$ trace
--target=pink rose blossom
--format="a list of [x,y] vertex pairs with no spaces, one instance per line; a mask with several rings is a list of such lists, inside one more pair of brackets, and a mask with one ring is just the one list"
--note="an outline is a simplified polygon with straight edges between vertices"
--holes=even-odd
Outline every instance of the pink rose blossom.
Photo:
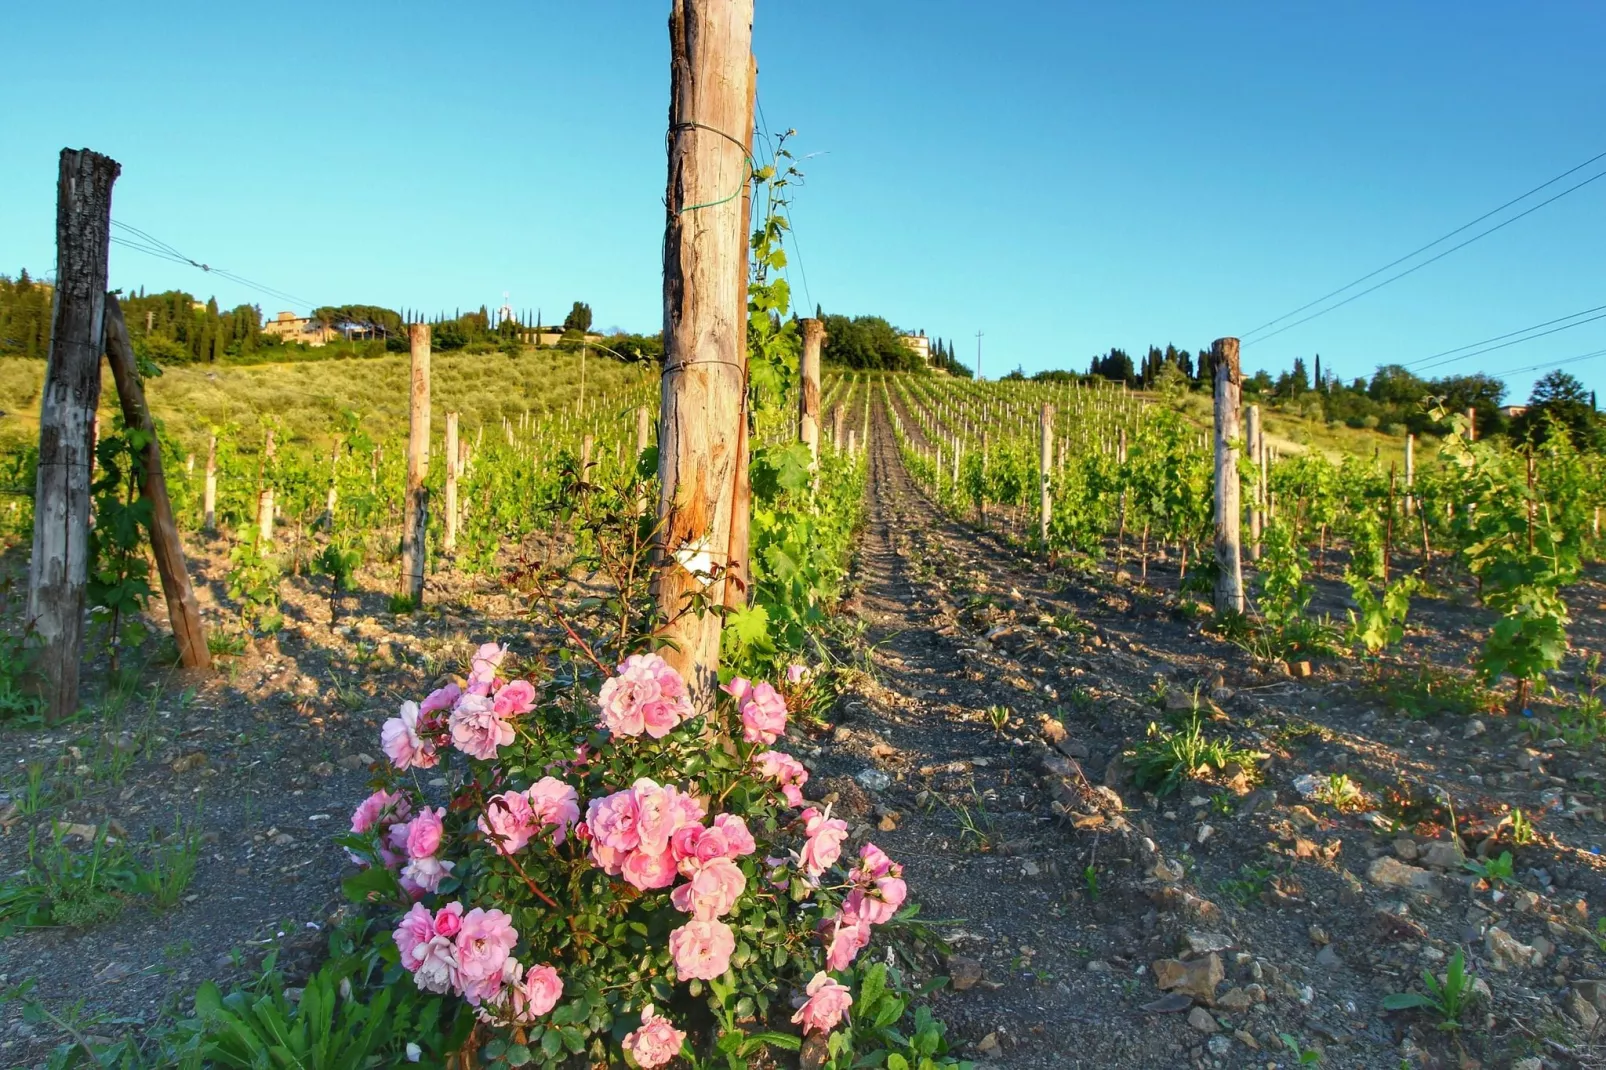
[[497,671],[506,655],[507,649],[505,645],[499,645],[493,642],[482,644],[473,656],[467,690],[470,695],[483,696],[489,694],[494,684]]
[[820,936],[827,946],[826,959],[827,969],[835,971],[846,969],[853,961],[861,950],[869,944],[871,936],[871,925],[862,918],[844,909],[834,918],[822,920],[819,927]]
[[735,677],[727,683],[720,686],[720,689],[733,697],[738,705],[745,701],[751,692],[752,682],[743,677]]
[[824,971],[816,973],[806,988],[807,999],[791,1020],[794,1024],[801,1024],[805,1034],[813,1032],[828,1033],[837,1026],[852,1003],[851,989],[835,981]]
[[420,707],[416,702],[408,701],[401,704],[399,715],[386,721],[382,727],[381,738],[382,748],[397,769],[404,770],[410,768],[430,768],[437,764],[439,760],[434,743],[421,736],[418,730]]
[[460,699],[449,720],[453,745],[473,758],[488,761],[495,758],[499,747],[511,744],[516,735],[511,723],[497,715],[487,697],[470,692]]
[[403,918],[394,935],[403,967],[413,972],[415,983],[421,990],[444,993],[457,985],[457,952],[452,936],[460,929],[462,906],[454,901],[433,915],[420,904],[415,904]]
[[800,864],[809,877],[817,879],[839,859],[842,843],[848,835],[848,827],[845,821],[829,817],[828,812],[823,814],[815,808],[811,807],[802,812],[807,839],[800,855]]
[[420,714],[426,716],[433,713],[451,709],[463,693],[461,688],[455,683],[449,683],[430,694],[420,705]]
[[626,1035],[622,1043],[623,1048],[643,1070],[648,1070],[668,1063],[679,1054],[685,1039],[685,1033],[675,1028],[669,1020],[657,1014],[653,1006],[649,1004],[642,1008],[640,1027]]
[[746,887],[746,878],[740,868],[728,858],[717,857],[708,861],[692,863],[687,883],[677,886],[671,894],[671,902],[677,909],[690,914],[697,920],[711,920],[729,913]]
[[843,910],[852,912],[863,918],[868,924],[875,925],[885,924],[893,918],[906,897],[907,891],[905,883],[902,879],[888,876],[876,879],[870,886],[854,888],[844,900]]
[[668,887],[674,882],[677,872],[674,856],[668,848],[658,853],[650,852],[643,846],[625,855],[621,869],[621,874],[624,880],[641,890],[650,890]]
[[573,787],[555,777],[544,776],[528,789],[526,794],[537,824],[542,827],[549,826],[554,828],[553,839],[554,845],[561,845],[567,837],[569,831],[579,819],[578,796]]
[[403,888],[415,896],[420,893],[437,891],[441,882],[455,866],[454,862],[440,860],[433,855],[409,860],[400,873],[400,882]]
[[786,670],[785,677],[787,684],[795,686],[811,677],[811,672],[807,666],[797,663],[793,663]]
[[367,797],[358,807],[352,816],[351,831],[363,835],[376,827],[382,830],[400,821],[405,821],[410,815],[410,802],[404,793],[379,790]]
[[719,814],[713,818],[713,827],[722,832],[729,846],[729,857],[733,858],[755,853],[756,844],[742,817],[730,814]]
[[655,739],[662,738],[693,713],[683,680],[677,671],[656,654],[631,655],[618,668],[618,675],[605,681],[600,691],[601,725],[617,737],[638,736],[645,733]]
[[671,838],[677,830],[687,824],[700,821],[705,811],[701,803],[681,792],[674,786],[660,786],[649,778],[640,778],[631,786],[638,810],[637,828],[641,849],[656,854],[668,849]]
[[598,840],[592,840],[590,847],[590,854],[595,865],[611,876],[619,876],[622,872],[623,865],[630,852],[608,847]]
[[529,1023],[551,1011],[561,997],[564,985],[555,968],[549,965],[537,965],[527,969],[521,964],[510,960],[503,972],[503,980],[506,986],[498,1000],[500,1006],[511,994],[511,1014],[516,1022]]
[[680,980],[700,979],[711,980],[721,976],[729,969],[729,961],[735,947],[734,933],[729,926],[719,920],[693,920],[670,933],[669,948]]
[[631,851],[641,843],[637,827],[639,814],[634,791],[627,789],[601,798],[594,798],[588,803],[586,824],[596,843],[616,851]]
[[755,756],[752,762],[763,776],[777,781],[789,805],[796,808],[805,802],[800,788],[810,778],[807,770],[793,757],[783,752],[771,750]]
[[849,876],[857,883],[867,883],[885,875],[901,876],[902,868],[873,843],[866,843],[860,847],[860,861]]
[[444,807],[430,808],[426,806],[405,826],[406,831],[404,845],[409,858],[420,859],[436,854],[439,849],[443,835],[443,819],[445,812]]
[[463,908],[460,902],[451,902],[435,913],[434,922],[435,930],[438,935],[449,937],[454,937],[461,928]]
[[487,800],[485,813],[478,819],[478,827],[491,841],[496,851],[506,857],[524,848],[537,830],[536,818],[527,796],[522,793],[510,791],[493,796]]
[[748,696],[740,703],[740,711],[743,724],[743,740],[752,743],[772,744],[784,733],[787,720],[787,711],[784,699],[770,684],[762,682],[752,686]]
[[463,996],[475,1006],[500,990],[509,955],[518,938],[509,916],[500,910],[475,908],[464,916],[454,941],[458,958],[458,977]]
[[530,712],[534,707],[536,694],[533,686],[528,680],[515,680],[508,683],[495,693],[492,710],[499,716],[506,718]]

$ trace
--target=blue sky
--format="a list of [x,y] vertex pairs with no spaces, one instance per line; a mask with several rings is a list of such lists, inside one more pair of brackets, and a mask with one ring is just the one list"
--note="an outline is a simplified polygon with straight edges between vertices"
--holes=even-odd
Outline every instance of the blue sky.
[[[955,338],[968,360],[981,330],[986,372],[1085,365],[1094,351],[1172,341],[1188,349],[1255,327],[1441,234],[1606,148],[1606,67],[1597,62],[1606,9],[1588,3],[1100,4],[874,0],[760,0],[754,35],[767,128],[795,127],[809,177],[795,204],[794,290],[832,312],[882,314],[901,326]],[[510,301],[555,316],[584,298],[602,326],[657,330],[667,89],[666,2],[308,3],[257,6],[164,2],[134,8],[92,1],[8,11],[0,120],[0,271],[52,264],[55,155],[63,145],[96,147],[123,162],[113,213],[199,259],[314,302],[368,302],[446,310]],[[1280,368],[1302,354],[1352,377],[1606,302],[1606,180],[1599,181],[1373,295],[1245,350],[1246,366]],[[113,285],[182,288],[276,311],[286,302],[115,246]],[[1503,372],[1606,348],[1605,320],[1440,369]],[[1606,387],[1605,356],[1569,365],[1588,385]],[[1508,375],[1516,400],[1540,371]],[[1547,192],[1606,169],[1606,159]]]

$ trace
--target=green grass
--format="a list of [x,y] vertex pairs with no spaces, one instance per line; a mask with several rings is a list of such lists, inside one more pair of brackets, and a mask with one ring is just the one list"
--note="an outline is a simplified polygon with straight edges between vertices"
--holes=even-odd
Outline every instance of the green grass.
[[[1370,458],[1376,449],[1384,467],[1393,462],[1403,468],[1405,431],[1402,427],[1392,434],[1364,428],[1352,428],[1340,422],[1330,424],[1318,415],[1311,417],[1261,403],[1262,427],[1268,444],[1285,456],[1312,450],[1320,451],[1336,462],[1346,455]],[[1210,430],[1213,418],[1213,401],[1209,393],[1196,390],[1172,403],[1173,407],[1203,430]],[[1430,436],[1420,436],[1417,443],[1418,458],[1429,456],[1435,451]],[[1166,404],[1158,395],[1148,394],[1156,403]]]

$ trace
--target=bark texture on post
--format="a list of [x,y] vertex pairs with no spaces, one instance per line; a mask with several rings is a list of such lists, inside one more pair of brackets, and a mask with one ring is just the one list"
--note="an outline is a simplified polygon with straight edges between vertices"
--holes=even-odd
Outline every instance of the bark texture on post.
[[1238,469],[1240,426],[1239,407],[1242,382],[1239,358],[1239,339],[1222,337],[1212,344],[1211,352],[1215,375],[1214,425],[1215,443],[1215,547],[1218,569],[1215,594],[1215,607],[1218,612],[1241,613],[1245,610],[1241,555],[1241,485]]
[[747,314],[742,300],[747,242],[741,226],[741,193],[751,175],[744,144],[751,64],[752,0],[675,0],[670,18],[671,72],[664,264],[664,368],[661,387],[656,603],[665,620],[659,634],[671,644],[660,652],[686,679],[693,704],[700,710],[710,709],[717,685],[721,616],[708,608],[723,605],[741,441]]
[[62,150],[59,163],[57,223],[57,279],[52,315],[50,349],[41,396],[32,557],[30,563],[26,624],[38,642],[37,685],[47,723],[57,721],[76,711],[84,621],[94,417],[100,399],[100,369],[108,272],[111,192],[121,166],[111,158],[86,150]]
[[807,445],[810,451],[813,467],[817,468],[819,455],[821,349],[825,335],[824,324],[819,319],[807,318],[802,321],[803,345],[800,363],[800,399],[798,432],[800,441]]
[[136,362],[120,306],[114,294],[106,295],[106,348],[126,425],[146,431],[150,436],[144,450],[140,496],[152,503],[150,526],[152,547],[181,663],[186,669],[210,669],[211,658],[167,490],[157,437],[138,375]]
[[[731,527],[727,546],[724,604],[728,609],[746,608],[751,588],[750,550],[751,491],[750,463],[751,459],[748,378],[748,354],[745,340],[748,309],[748,263],[745,243],[743,253],[738,262],[738,304],[743,320],[743,342],[741,346],[742,386],[738,424],[737,456],[733,487]],[[751,162],[757,75],[756,59],[749,54],[747,67],[746,104],[743,138],[745,156]],[[753,186],[750,179],[744,183],[740,199],[740,232],[745,239],[751,232],[751,201]]]
[[446,464],[444,491],[444,517],[443,550],[448,553],[455,552],[458,523],[458,490],[457,483],[460,473],[459,413],[450,412],[445,415],[445,430],[444,449]]
[[422,604],[425,573],[425,547],[427,527],[427,490],[425,486],[428,464],[430,418],[430,372],[431,340],[429,324],[413,324],[410,329],[411,368],[410,417],[404,509],[401,581],[403,594],[412,600],[415,606]]
[[1040,515],[1039,534],[1043,547],[1047,549],[1052,508],[1051,482],[1054,430],[1054,407],[1045,402],[1040,409]]

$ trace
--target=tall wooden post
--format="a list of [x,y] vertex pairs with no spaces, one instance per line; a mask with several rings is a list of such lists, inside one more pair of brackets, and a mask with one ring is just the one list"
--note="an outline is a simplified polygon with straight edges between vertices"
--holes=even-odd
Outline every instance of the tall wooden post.
[[651,425],[650,412],[647,406],[643,405],[636,408],[636,440],[635,457],[639,460],[641,454],[645,452],[650,443],[650,431]]
[[594,436],[588,433],[583,436],[582,441],[580,463],[579,482],[581,487],[586,487],[590,485],[590,470],[592,466],[592,456],[594,449]]
[[800,363],[800,399],[798,433],[800,439],[810,450],[813,466],[817,468],[819,453],[820,365],[821,349],[825,334],[823,322],[812,317],[802,320],[803,336],[803,348]]
[[449,411],[446,415],[444,448],[446,463],[444,491],[444,516],[443,551],[448,553],[455,552],[458,530],[458,479],[460,474],[459,413]]
[[47,722],[56,722],[76,711],[84,620],[91,472],[93,460],[92,425],[100,394],[100,367],[108,273],[111,192],[121,165],[91,150],[62,150],[59,161],[57,217],[57,280],[52,313],[51,340],[40,406],[33,541],[27,601],[27,626],[38,640],[37,686]]
[[1405,441],[1405,457],[1404,464],[1405,486],[1405,511],[1407,516],[1414,515],[1415,510],[1414,491],[1414,434],[1407,433]]
[[259,483],[256,518],[261,546],[265,551],[272,543],[275,515],[275,495],[271,480],[271,466],[275,453],[275,442],[273,430],[269,429],[265,435],[261,468],[261,479]]
[[106,295],[106,350],[127,426],[141,429],[150,435],[144,450],[140,497],[151,503],[150,527],[152,547],[181,664],[190,669],[209,669],[211,658],[167,490],[157,437],[138,376],[136,363],[123,315],[115,295]]
[[1239,411],[1242,381],[1239,358],[1239,339],[1229,337],[1216,340],[1210,349],[1215,375],[1214,425],[1215,441],[1215,546],[1218,570],[1215,594],[1215,607],[1218,612],[1242,613],[1245,609],[1241,557],[1241,485],[1238,470],[1238,443],[1241,433]]
[[1047,548],[1052,511],[1051,478],[1053,457],[1054,409],[1052,405],[1043,402],[1040,415],[1040,515],[1039,534],[1043,547]]
[[410,417],[402,541],[401,593],[412,600],[414,607],[422,604],[425,573],[427,518],[427,477],[430,421],[430,374],[431,336],[428,324],[412,324],[410,330],[411,368]]
[[215,532],[216,528],[217,455],[217,434],[211,434],[203,488],[203,529],[209,533]]
[[710,608],[724,605],[745,392],[746,311],[742,293],[748,244],[741,223],[741,193],[751,174],[744,140],[751,68],[752,0],[674,0],[670,18],[671,74],[664,258],[664,368],[661,380],[658,552],[655,599],[664,621],[659,634],[670,643],[660,652],[688,681],[690,697],[697,709],[710,709],[716,693],[721,616]]
[[1475,442],[1477,438],[1476,427],[1476,408],[1469,406],[1465,412],[1467,432],[1467,437],[1469,442]]
[[1246,414],[1246,445],[1255,473],[1250,499],[1250,536],[1251,540],[1250,555],[1253,560],[1259,560],[1263,519],[1261,496],[1261,479],[1263,447],[1260,410],[1258,405],[1249,405]]
[[[732,493],[731,524],[726,553],[724,604],[727,609],[746,609],[751,591],[750,537],[751,505],[751,479],[750,474],[752,417],[749,410],[748,353],[744,326],[740,355],[742,367],[742,389],[739,405],[736,462]],[[757,73],[756,59],[749,53],[747,65],[746,102],[742,137],[749,177],[740,192],[739,232],[746,238],[751,232],[752,168],[752,149]],[[745,248],[735,267],[737,271],[738,307],[745,318],[748,313],[748,263]]]
[[833,407],[832,414],[832,446],[835,451],[840,452],[843,448],[844,442],[843,437],[845,413],[842,405],[838,404]]

